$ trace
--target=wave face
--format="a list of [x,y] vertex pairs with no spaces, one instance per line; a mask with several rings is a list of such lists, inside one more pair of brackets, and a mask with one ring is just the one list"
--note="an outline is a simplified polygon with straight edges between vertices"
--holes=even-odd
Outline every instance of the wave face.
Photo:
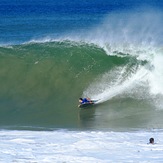
[[[138,55],[133,55],[131,50],[130,54],[115,50],[109,55],[105,49],[94,44],[89,44],[81,42],[63,41],[62,42],[56,41],[57,42],[35,43],[30,43],[22,45],[9,46],[0,48],[0,121],[1,127],[22,126],[26,126],[53,128],[90,128],[117,128],[117,126],[126,128],[143,127],[147,127],[157,120],[158,127],[162,126],[162,95],[163,91],[161,78],[156,78],[163,73],[157,70],[162,67],[161,61],[162,56],[158,53],[151,62],[146,59],[140,59],[141,50],[136,51]],[[79,111],[78,106],[78,99],[80,96],[93,98],[99,100],[99,104],[93,109]],[[149,52],[143,50],[143,54]],[[154,115],[151,120],[152,113]],[[138,117],[141,121],[137,121]]]
[[[112,67],[116,58],[110,61],[108,57],[105,55],[104,50],[97,47],[84,44],[76,44],[69,42],[51,42],[53,43],[34,44],[30,44],[8,47],[1,47],[0,62],[0,90],[1,88],[0,97],[1,101],[0,102],[1,124],[7,125],[10,124],[21,124],[30,125],[37,124],[39,125],[64,123],[64,126],[68,122],[70,123],[76,121],[76,118],[78,98],[81,94],[84,88],[93,81],[93,79],[101,73]],[[121,65],[124,61],[120,59]]]

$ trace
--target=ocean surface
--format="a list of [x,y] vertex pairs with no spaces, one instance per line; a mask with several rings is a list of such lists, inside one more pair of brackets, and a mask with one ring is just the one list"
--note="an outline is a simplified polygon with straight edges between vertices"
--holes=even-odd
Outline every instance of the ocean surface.
[[[163,140],[163,36],[163,2],[160,0],[138,0],[134,1],[130,0],[117,0],[113,1],[109,0],[96,0],[92,1],[88,0],[75,0],[71,1],[65,0],[58,1],[54,0],[0,0],[0,140],[0,162],[5,163],[11,162],[26,163],[40,162],[44,163],[95,162],[99,163],[118,162],[163,162]],[[98,100],[97,104],[85,109],[78,108],[78,97],[88,97],[94,100]],[[154,137],[156,144],[152,145],[148,143],[150,137]]]

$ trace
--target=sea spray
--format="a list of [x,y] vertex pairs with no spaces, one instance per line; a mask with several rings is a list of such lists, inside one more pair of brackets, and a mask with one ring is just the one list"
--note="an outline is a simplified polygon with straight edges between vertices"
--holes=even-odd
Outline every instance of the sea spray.
[[[98,78],[101,78],[98,83],[96,79],[84,92],[82,96],[90,96],[93,98],[103,99],[104,101],[110,98],[122,93],[122,90],[126,91],[130,89],[129,85],[126,83],[130,83],[133,88],[135,82],[139,83],[134,87],[137,89],[137,86],[144,84],[144,88],[149,87],[148,89],[151,94],[157,94],[162,93],[161,79],[163,75],[161,74],[162,66],[161,64],[162,56],[159,51],[162,45],[162,38],[159,36],[163,34],[163,30],[159,27],[162,23],[163,12],[149,8],[145,10],[139,9],[140,10],[127,11],[119,13],[112,13],[107,16],[100,25],[95,28],[87,37],[88,40],[102,47],[108,56],[126,57],[127,55],[131,56],[136,57],[137,61],[137,68],[135,68],[133,73],[129,74],[129,66],[126,70],[126,66],[112,70],[108,72],[108,80],[105,73]],[[122,78],[122,74],[128,74],[127,78],[123,77],[123,84],[119,82],[119,78]],[[143,65],[138,65],[138,61],[147,63]],[[116,80],[112,78],[113,74],[115,76]],[[130,64],[132,64],[133,60],[130,60]],[[132,80],[134,82],[128,82]],[[94,91],[94,94],[90,93]],[[126,71],[124,73],[124,68]],[[130,67],[132,69],[134,67]],[[110,78],[112,79],[110,82]],[[126,85],[126,87],[123,86]]]

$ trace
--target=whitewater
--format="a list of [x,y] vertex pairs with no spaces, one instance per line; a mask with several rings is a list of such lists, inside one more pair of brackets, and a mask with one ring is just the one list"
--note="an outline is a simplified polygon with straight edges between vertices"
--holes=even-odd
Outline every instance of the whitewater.
[[[91,131],[67,131],[62,130],[58,131],[0,131],[0,135],[1,141],[0,145],[1,149],[0,155],[1,155],[0,161],[3,163],[9,162],[30,163],[36,162],[47,163],[55,162],[60,163],[64,162],[77,163],[85,162],[87,163],[94,162],[98,163],[119,162],[162,162],[163,160],[162,154],[163,148],[163,143],[162,138],[163,134],[161,130],[146,131],[132,132],[113,132]],[[155,139],[155,145],[148,144],[148,140],[152,135]]]
[[[111,56],[124,57],[128,56],[136,58],[137,62],[147,62],[143,65],[137,65],[134,67],[130,67],[129,64],[124,67],[119,67],[112,70],[103,74],[93,83],[84,91],[83,96],[90,96],[94,99],[99,99],[99,103],[106,101],[118,95],[126,92],[131,95],[131,94],[135,94],[135,98],[142,98],[142,92],[146,94],[143,98],[153,97],[159,94],[161,98],[163,92],[162,81],[162,63],[163,59],[162,52],[163,54],[162,45],[162,38],[160,38],[163,32],[160,26],[162,23],[162,13],[159,11],[154,11],[151,9],[147,12],[138,14],[135,14],[135,11],[129,13],[118,13],[113,15],[109,15],[100,26],[95,29],[93,36],[88,35],[89,38],[83,39],[89,42],[93,43],[103,48],[107,55]],[[134,90],[142,88],[137,94]],[[109,81],[110,78],[114,80]]]

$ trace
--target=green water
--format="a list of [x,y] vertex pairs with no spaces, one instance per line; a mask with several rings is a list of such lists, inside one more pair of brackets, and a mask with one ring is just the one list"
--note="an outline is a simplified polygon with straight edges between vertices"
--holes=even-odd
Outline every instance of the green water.
[[122,128],[128,127],[132,128],[137,127],[147,127],[153,113],[155,117],[156,115],[163,111],[156,112],[151,104],[146,101],[140,102],[140,101],[117,97],[96,106],[88,110],[79,110],[78,106],[78,98],[81,97],[86,88],[99,78],[101,75],[118,67],[122,68],[128,65],[128,69],[145,63],[141,63],[134,58],[127,55],[123,57],[113,56],[108,56],[103,49],[94,45],[82,44],[84,43],[77,44],[70,42],[54,42],[50,43],[28,44],[9,47],[1,47],[0,52],[0,124],[2,128],[8,126],[25,126],[53,128]]

